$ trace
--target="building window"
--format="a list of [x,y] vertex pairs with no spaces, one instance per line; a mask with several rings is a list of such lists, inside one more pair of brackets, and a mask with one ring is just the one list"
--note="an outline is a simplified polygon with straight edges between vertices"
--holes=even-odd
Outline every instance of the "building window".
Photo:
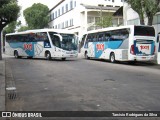
[[111,1],[114,2],[114,0]]
[[76,8],[76,2],[75,0],[74,5]]
[[127,22],[127,25],[139,25],[140,23],[140,22],[139,18],[135,19],[129,20]]
[[70,9],[73,9],[73,3],[74,2],[70,1]]
[[68,10],[68,4],[66,4],[66,13]]
[[60,16],[60,8],[58,11],[58,16]]
[[70,19],[70,26],[73,26],[73,19]]
[[94,23],[94,17],[89,16],[87,20],[89,24],[90,23]]
[[68,25],[68,21],[65,22],[65,26],[67,29]]
[[55,13],[55,18],[57,18],[57,10]]
[[59,30],[61,26],[59,25],[61,24],[58,24],[58,28]]
[[62,24],[62,29],[64,29],[64,21]]
[[52,20],[54,20],[54,12],[52,15]]
[[62,7],[62,14],[64,14],[64,7]]

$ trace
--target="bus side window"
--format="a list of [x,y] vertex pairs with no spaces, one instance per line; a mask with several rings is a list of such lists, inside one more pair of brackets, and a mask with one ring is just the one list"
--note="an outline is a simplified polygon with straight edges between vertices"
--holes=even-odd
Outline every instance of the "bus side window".
[[120,38],[124,40],[128,38],[129,36],[129,31],[126,29],[124,29],[120,31]]
[[111,32],[110,42],[111,41],[120,40],[120,30],[115,30]]
[[105,37],[104,34],[105,33],[99,33],[98,36],[98,41],[104,41],[105,38],[103,37]]
[[91,36],[91,41],[89,42],[97,42],[98,41],[97,37],[97,33],[92,33]]
[[29,35],[29,39],[26,39],[26,42],[34,42],[35,40],[35,38],[36,34],[34,33],[30,33]]
[[91,40],[91,34],[88,34],[86,40],[84,47],[84,48],[88,48],[88,42],[92,41]]
[[159,39],[160,35],[158,33],[157,38],[157,43],[159,43]]
[[83,35],[80,45],[80,47],[81,49],[84,45],[85,40],[86,36],[86,35],[87,34]]
[[58,36],[54,35],[53,42],[53,43],[55,46],[60,48],[61,47],[60,42],[60,38]]
[[109,32],[106,32],[104,35],[104,41],[109,41],[109,40],[111,36]]

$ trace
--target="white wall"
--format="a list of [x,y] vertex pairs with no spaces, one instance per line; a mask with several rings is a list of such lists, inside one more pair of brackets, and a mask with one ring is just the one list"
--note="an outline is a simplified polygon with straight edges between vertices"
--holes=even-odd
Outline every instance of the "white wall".
[[[58,26],[60,24],[62,28],[62,24],[64,21],[64,25],[66,21],[69,21],[68,24],[69,24],[71,18],[72,20],[73,18],[73,26],[69,26],[69,27],[63,29],[68,29],[73,31],[75,32],[79,32],[80,36],[81,35],[85,32],[87,31],[87,19],[85,14],[86,12],[84,11],[88,10],[82,5],[95,6],[102,5],[102,3],[105,7],[107,5],[118,6],[122,6],[123,4],[124,3],[120,1],[122,0],[114,0],[114,2],[111,1],[113,0],[66,0],[63,2],[53,10],[52,9],[51,14],[53,14],[53,12],[55,17],[55,11],[57,11],[57,15],[58,13],[59,8],[61,12],[60,16],[59,16],[53,20],[49,23],[49,27],[51,27],[53,28],[54,25],[54,29],[56,25]],[[62,13],[62,8],[64,5],[64,11],[66,11],[66,4],[68,4],[68,7],[69,11],[64,13],[63,15]],[[70,10],[70,1],[73,1],[73,8],[75,9]],[[76,8],[75,5],[75,1],[76,3]]]

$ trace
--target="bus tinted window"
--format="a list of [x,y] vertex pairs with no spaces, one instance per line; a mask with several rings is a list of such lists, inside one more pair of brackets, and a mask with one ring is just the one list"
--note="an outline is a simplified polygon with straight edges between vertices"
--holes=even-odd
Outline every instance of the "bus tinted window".
[[155,31],[153,27],[139,26],[135,26],[134,29],[134,35],[137,36],[155,36]]
[[87,34],[83,35],[82,40],[80,44],[80,47],[81,49],[84,44],[86,36],[86,35]]

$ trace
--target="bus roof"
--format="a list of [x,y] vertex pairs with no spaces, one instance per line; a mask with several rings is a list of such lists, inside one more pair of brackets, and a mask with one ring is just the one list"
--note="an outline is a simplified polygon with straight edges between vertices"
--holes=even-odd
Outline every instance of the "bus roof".
[[141,26],[148,27],[152,27],[154,26],[141,25],[128,25],[124,26],[116,27],[111,27],[99,29],[86,32],[86,34],[93,33],[101,32],[113,30],[123,29],[128,28],[133,28],[135,26]]
[[54,32],[68,34],[73,34],[75,33],[67,30],[59,29],[35,29],[33,30],[29,30],[21,32],[12,33],[6,34],[6,36],[9,35],[13,35],[26,34],[32,33],[43,32]]

